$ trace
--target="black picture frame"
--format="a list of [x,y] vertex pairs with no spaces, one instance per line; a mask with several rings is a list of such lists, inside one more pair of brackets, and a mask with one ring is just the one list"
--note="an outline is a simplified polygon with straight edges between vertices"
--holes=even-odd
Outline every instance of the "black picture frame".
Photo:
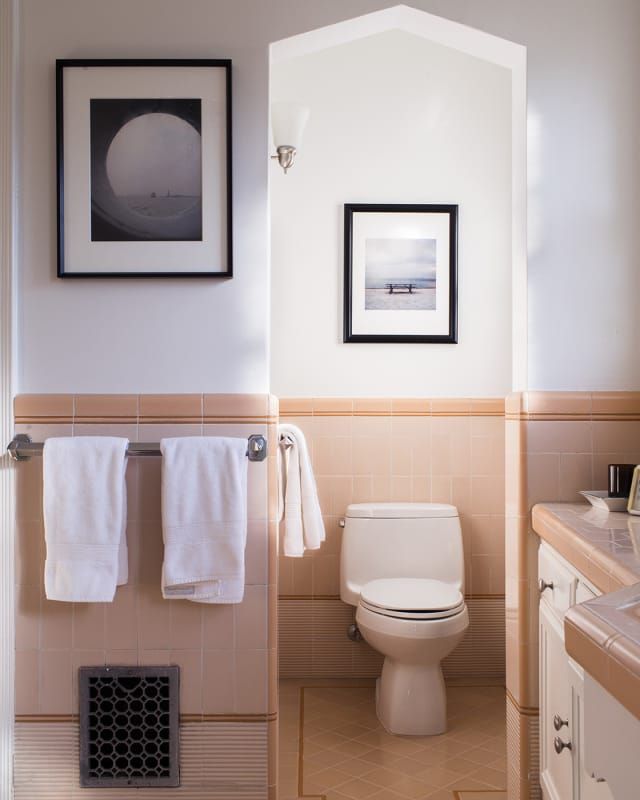
[[[231,278],[233,274],[232,165],[232,63],[230,59],[57,59],[56,70],[57,240],[57,277],[66,278]],[[150,192],[151,205],[140,225],[152,227],[152,231],[126,227],[103,210],[112,208],[117,195],[107,180],[107,160],[113,139],[131,119],[154,113],[172,116],[196,130],[199,143],[194,160],[194,176],[200,168],[200,187],[190,194]],[[153,220],[153,202],[160,206],[162,200],[167,207],[191,204],[191,208],[170,210],[169,226],[159,219]],[[112,75],[111,84],[122,87],[122,93],[104,88],[105,69]],[[108,133],[98,127],[100,119],[110,119]],[[100,89],[94,94],[90,85],[94,77]],[[99,168],[105,174],[101,183],[95,179]],[[157,86],[151,69],[158,69]],[[131,219],[130,207],[121,212]],[[73,78],[72,71],[76,71],[76,83],[67,83]],[[206,143],[215,143],[215,155]],[[64,147],[73,137],[75,146]],[[144,88],[135,91],[136,81]],[[94,104],[112,104],[111,108]]]
[[[457,344],[457,264],[458,206],[450,204],[360,204],[350,203],[344,205],[344,298],[343,343],[434,343]],[[431,282],[433,286],[432,303],[435,311],[437,280],[445,280],[448,290],[445,302],[447,310],[446,321],[440,321],[436,331],[403,331],[400,324],[398,332],[376,330],[376,320],[382,320],[379,311],[383,306],[377,305],[373,314],[366,314],[369,310],[365,284],[366,262],[364,255],[362,231],[356,230],[361,215],[389,215],[389,229],[393,230],[394,224],[400,220],[397,215],[425,215],[426,231],[431,223],[443,234],[432,239],[414,239],[408,236],[408,241],[424,242],[433,241],[435,277]],[[385,238],[385,217],[361,218],[375,227],[376,222],[380,224],[380,239],[374,241],[403,242],[403,237]],[[402,316],[415,314],[415,309],[407,310],[393,309],[394,319],[412,321],[419,318]],[[402,287],[401,292],[412,293],[414,284],[405,283],[394,284],[390,281],[384,285],[393,294],[395,286]],[[423,298],[416,298],[420,291],[416,289],[414,302],[426,303],[423,310],[427,310],[426,290]],[[445,255],[436,260],[435,253],[442,247],[446,248]],[[388,290],[376,289],[379,293],[374,302],[382,301],[382,295]],[[359,253],[354,262],[354,246]],[[429,318],[429,314],[422,314],[420,320]],[[354,303],[357,298],[358,306],[354,313]],[[419,218],[416,229],[420,229]]]

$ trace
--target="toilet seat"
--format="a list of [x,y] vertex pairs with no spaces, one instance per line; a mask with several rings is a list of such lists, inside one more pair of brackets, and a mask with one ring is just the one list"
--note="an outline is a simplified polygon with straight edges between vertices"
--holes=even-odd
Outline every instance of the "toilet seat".
[[388,579],[377,579],[366,584],[361,588],[360,606],[371,612],[393,618],[412,620],[433,620],[450,618],[463,612],[466,608],[463,595],[457,586],[432,579],[404,578],[392,578]]
[[[364,636],[365,640],[374,645],[372,634],[390,637],[395,642],[394,649],[398,647],[402,651],[413,642],[434,642],[434,640],[443,640],[466,630],[469,623],[468,610],[465,604],[456,614],[446,617],[400,617],[391,615],[379,610],[373,610],[361,604],[356,609],[356,622]],[[402,640],[405,645],[399,645]]]

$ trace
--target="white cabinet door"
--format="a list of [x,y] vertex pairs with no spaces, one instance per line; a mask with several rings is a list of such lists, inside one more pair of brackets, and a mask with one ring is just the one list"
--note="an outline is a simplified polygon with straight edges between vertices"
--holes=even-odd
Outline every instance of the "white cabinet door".
[[[613,793],[608,783],[597,781],[585,767],[584,672],[580,666],[571,660],[565,650],[563,622],[564,613],[571,605],[595,598],[598,590],[588,584],[582,575],[556,553],[549,545],[542,543],[539,553],[539,574],[545,586],[539,606],[540,688],[540,746],[541,770],[540,779],[544,800],[613,800]],[[639,790],[633,796],[633,800],[640,798]],[[591,719],[598,717],[592,710]],[[590,736],[594,737],[593,727]]]
[[[574,800],[573,782],[573,760],[571,722],[571,703],[572,693],[568,658],[565,651],[562,624],[544,600],[540,605],[539,619],[540,623],[540,712],[541,784],[545,800]],[[555,750],[564,744],[559,753]]]
[[571,718],[573,751],[574,757],[574,795],[577,800],[613,800],[609,785],[603,780],[598,781],[585,767],[584,742],[584,669],[567,656],[569,664],[569,671],[572,687],[572,714]]
[[579,796],[580,800],[613,800],[613,796],[610,788],[607,782],[603,780],[598,781],[595,777],[587,773],[582,762],[581,763],[580,786],[580,792]]
[[[619,800],[637,800],[640,796],[640,720],[633,715],[624,707],[593,678],[587,672],[584,676],[584,695],[585,765],[607,779],[607,784],[598,784],[599,788],[608,785],[610,792],[609,797]],[[586,795],[591,800],[591,795]],[[600,800],[601,795],[596,796]]]

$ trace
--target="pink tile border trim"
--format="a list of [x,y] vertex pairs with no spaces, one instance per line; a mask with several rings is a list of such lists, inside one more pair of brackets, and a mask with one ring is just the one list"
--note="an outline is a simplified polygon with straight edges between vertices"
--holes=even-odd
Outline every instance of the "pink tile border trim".
[[276,421],[278,414],[288,416],[489,416],[523,420],[640,420],[640,392],[532,392],[513,393],[505,398],[400,398],[284,397],[279,399],[271,395],[249,394],[115,395],[18,395],[14,400],[14,411],[17,422],[153,422],[198,422],[211,420],[239,420]]
[[481,416],[504,417],[504,398],[334,398],[284,397],[279,400],[281,416],[311,416],[315,417],[334,416],[386,416],[393,417],[404,416],[419,417],[442,416]]
[[509,394],[506,398],[404,398],[280,397],[280,415],[287,416],[504,416],[508,419],[527,420],[640,420],[640,392],[561,392],[532,391]]
[[518,420],[569,420],[612,421],[621,420],[636,421],[640,420],[640,392],[546,392],[533,391],[509,394],[505,401],[506,418]]
[[278,399],[268,394],[188,394],[166,395],[44,395],[19,395],[14,398],[14,414],[16,423],[89,423],[102,424],[127,422],[136,423],[180,423],[235,422],[278,422]]

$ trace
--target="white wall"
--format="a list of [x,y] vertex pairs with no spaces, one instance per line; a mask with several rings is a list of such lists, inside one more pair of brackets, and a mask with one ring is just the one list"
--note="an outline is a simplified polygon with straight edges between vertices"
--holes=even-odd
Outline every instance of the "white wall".
[[[268,43],[390,5],[384,0],[37,0],[22,0],[21,155],[20,390],[28,392],[65,391],[264,391],[268,385],[268,174],[267,149]],[[531,246],[529,268],[531,389],[640,389],[638,298],[640,294],[638,203],[640,180],[640,50],[637,46],[640,6],[637,0],[546,0],[519,4],[510,0],[413,0],[412,5],[528,46],[529,98],[533,128],[530,191]],[[73,57],[189,57],[232,57],[234,64],[234,195],[236,276],[231,282],[182,281],[60,281],[55,278],[55,193],[54,60]]]
[[[272,65],[272,100],[304,102],[312,114],[297,163],[289,173],[272,176],[272,272],[271,384],[277,395],[456,396],[501,396],[511,391],[511,71],[397,29]],[[342,343],[343,239],[343,203],[448,203],[459,204],[459,332],[457,345]]]
[[[23,52],[22,251],[20,277],[20,390],[24,392],[258,392],[267,390],[268,314],[267,122],[268,40],[246,34],[243,11],[232,3],[161,0],[55,0],[27,0],[22,4]],[[234,187],[234,279],[215,279],[63,280],[55,278],[55,58],[231,57],[233,61]]]

